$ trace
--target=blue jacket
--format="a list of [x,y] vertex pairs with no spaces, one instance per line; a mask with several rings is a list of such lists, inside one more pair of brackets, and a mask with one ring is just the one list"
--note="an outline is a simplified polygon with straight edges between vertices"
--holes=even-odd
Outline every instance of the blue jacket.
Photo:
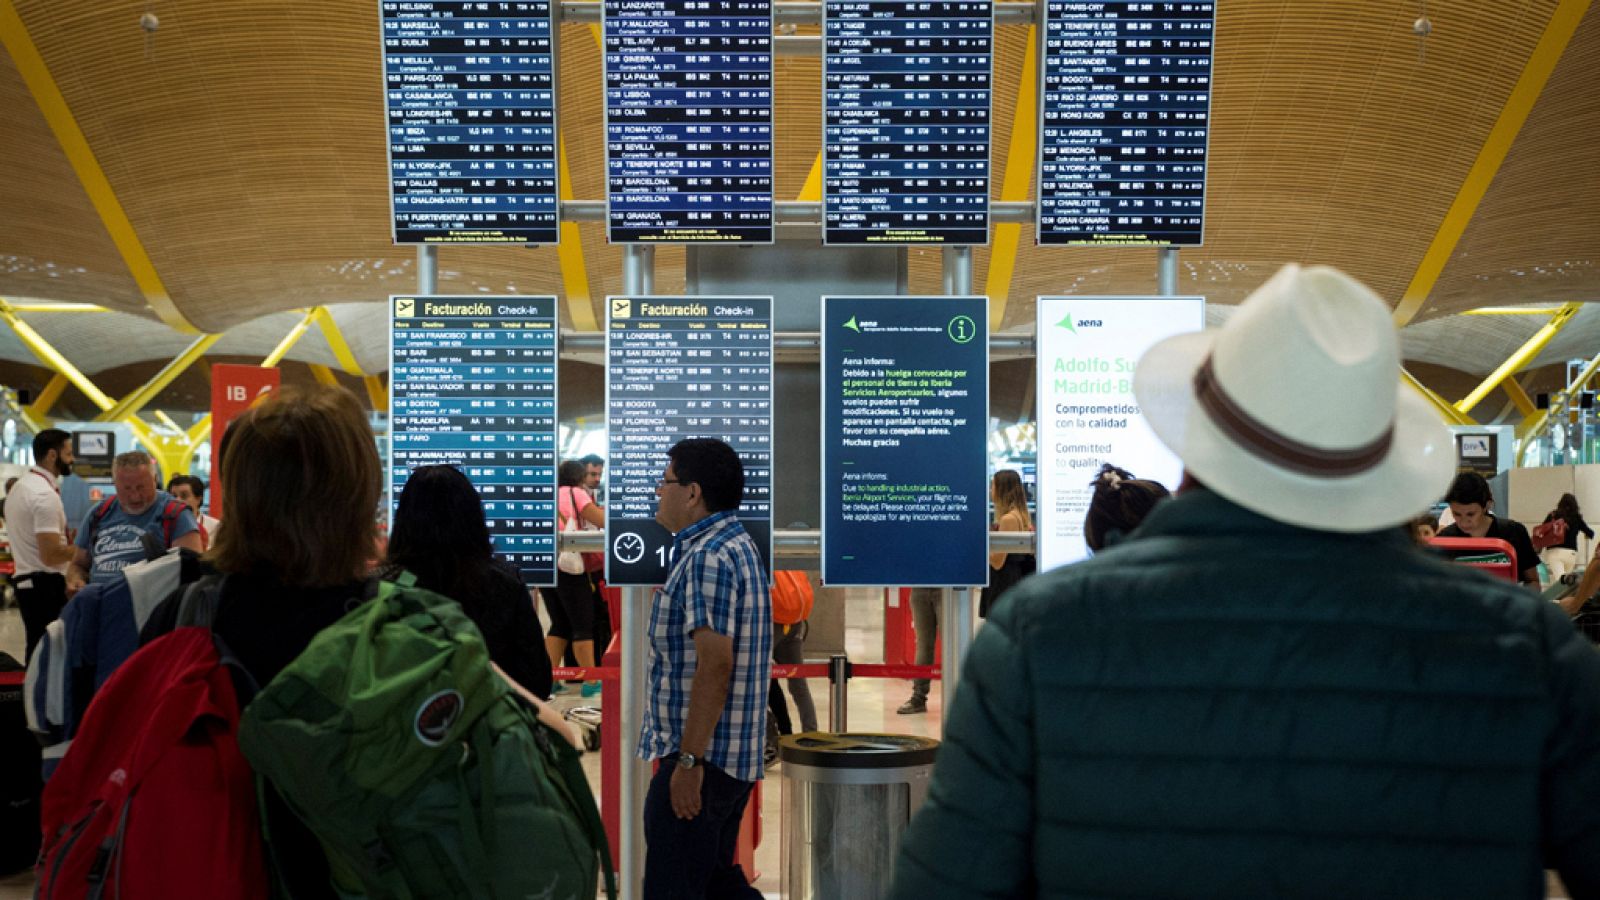
[[23,699],[29,725],[43,745],[43,776],[48,779],[68,749],[97,689],[139,648],[139,631],[154,608],[178,587],[182,567],[181,554],[174,552],[155,560],[124,568],[122,575],[111,582],[86,584],[65,606],[60,617],[49,625],[28,666]]
[[1008,594],[976,637],[958,687],[927,800],[903,840],[891,896],[897,900],[982,897],[1119,897],[1535,898],[1544,896],[1544,866],[1558,868],[1574,897],[1600,897],[1600,653],[1576,634],[1563,612],[1529,592],[1420,552],[1399,530],[1348,535],[1311,531],[1265,519],[1205,490],[1161,504],[1132,539],[1090,561],[1027,580]]

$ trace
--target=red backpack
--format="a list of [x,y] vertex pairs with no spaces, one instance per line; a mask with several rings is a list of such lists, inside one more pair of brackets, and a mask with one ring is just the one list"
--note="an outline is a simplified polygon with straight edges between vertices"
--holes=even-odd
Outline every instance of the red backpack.
[[1561,544],[1565,541],[1567,530],[1567,521],[1563,518],[1553,518],[1535,527],[1531,534],[1531,542],[1536,550],[1541,550]]
[[75,741],[47,785],[42,804],[43,847],[36,870],[36,898],[162,898],[166,900],[267,900],[271,887],[262,839],[254,774],[236,743],[240,711],[230,670],[216,648],[209,628],[179,628],[137,652],[103,685],[88,708]]

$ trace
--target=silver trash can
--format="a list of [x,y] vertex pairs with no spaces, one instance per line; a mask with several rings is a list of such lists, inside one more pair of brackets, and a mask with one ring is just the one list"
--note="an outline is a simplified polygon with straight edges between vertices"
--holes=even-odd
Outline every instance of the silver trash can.
[[811,732],[783,737],[778,745],[783,774],[781,856],[783,895],[790,900],[879,900],[888,893],[894,862],[904,830],[925,799],[939,741],[910,735]]

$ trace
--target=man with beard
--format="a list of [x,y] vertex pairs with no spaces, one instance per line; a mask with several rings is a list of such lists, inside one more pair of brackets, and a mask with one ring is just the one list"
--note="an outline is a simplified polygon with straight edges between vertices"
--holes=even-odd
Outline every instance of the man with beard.
[[113,462],[113,480],[118,492],[89,511],[76,537],[76,556],[68,576],[69,588],[75,589],[85,583],[106,583],[122,577],[122,568],[146,558],[144,535],[149,534],[162,549],[181,547],[200,553],[203,549],[194,515],[184,504],[158,488],[153,460],[140,450],[118,455]]
[[38,433],[33,442],[34,467],[18,481],[5,498],[4,512],[17,574],[13,581],[25,630],[26,656],[30,657],[48,625],[58,617],[67,599],[65,574],[74,556],[74,549],[67,537],[65,512],[60,495],[58,479],[71,473],[74,457],[70,433],[57,429],[48,429]]

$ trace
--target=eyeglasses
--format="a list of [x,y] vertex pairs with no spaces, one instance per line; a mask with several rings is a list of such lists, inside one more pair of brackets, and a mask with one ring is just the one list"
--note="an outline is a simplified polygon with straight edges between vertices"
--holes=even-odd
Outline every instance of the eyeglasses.
[[658,489],[670,484],[685,485],[691,484],[694,482],[681,479],[657,479],[657,486]]

